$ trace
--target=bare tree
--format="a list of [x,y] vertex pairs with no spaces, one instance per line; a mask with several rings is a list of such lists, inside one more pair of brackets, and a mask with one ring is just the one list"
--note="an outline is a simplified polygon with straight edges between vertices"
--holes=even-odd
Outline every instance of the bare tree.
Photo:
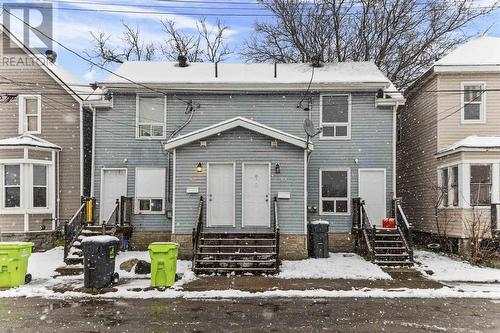
[[242,56],[250,61],[266,62],[309,62],[313,56],[319,56],[324,62],[351,61],[374,61],[396,85],[402,88],[406,87],[438,58],[470,37],[463,29],[474,19],[487,15],[500,6],[498,2],[488,6],[478,6],[476,2],[468,0],[440,0],[425,2],[418,0],[363,0],[359,1],[339,0],[310,1],[305,0],[260,0],[261,4],[276,16],[276,20],[259,21],[255,23],[255,35],[246,41]]
[[216,27],[211,29],[208,28],[205,19],[200,19],[197,25],[198,32],[205,44],[205,57],[207,61],[212,62],[219,62],[223,61],[233,52],[228,45],[226,41],[226,35],[229,27],[225,25],[217,18]]
[[117,45],[111,41],[111,35],[101,32],[90,32],[92,37],[93,47],[89,50],[84,51],[86,55],[92,59],[97,61],[100,66],[105,66],[111,63],[123,63],[124,61],[135,60],[142,60],[149,61],[154,59],[156,52],[156,48],[153,42],[144,42],[141,36],[140,31],[138,26],[135,28],[123,22],[122,23],[124,30],[119,38],[121,42]]
[[193,62],[198,62],[203,60],[203,54],[204,52],[201,45],[201,36],[198,34],[190,34],[182,31],[177,28],[175,21],[171,20],[165,20],[161,21],[163,29],[167,36],[166,43],[161,48],[163,54],[168,60],[176,61],[179,55],[183,55],[187,57],[188,61]]

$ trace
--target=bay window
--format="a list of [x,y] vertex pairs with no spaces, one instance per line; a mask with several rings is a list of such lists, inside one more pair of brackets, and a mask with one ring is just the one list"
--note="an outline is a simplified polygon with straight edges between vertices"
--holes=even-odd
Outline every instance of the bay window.
[[492,173],[491,164],[470,164],[470,202],[472,206],[487,206],[491,204]]
[[165,99],[163,96],[156,96],[142,95],[137,97],[137,121],[136,138],[165,138],[165,124],[166,120]]
[[32,194],[33,206],[38,208],[43,207],[47,207],[47,167],[43,165],[33,165],[33,181]]
[[4,165],[4,173],[3,177],[4,181],[4,208],[17,208],[21,207],[21,165]]
[[349,209],[349,170],[320,170],[320,213],[325,215],[332,214],[338,214],[336,213],[344,214],[348,213]]
[[321,95],[321,125],[322,129],[321,138],[328,139],[350,139],[350,120],[351,100],[350,95]]
[[459,188],[458,184],[459,180],[458,166],[452,166],[439,169],[439,193],[440,201],[439,203],[441,207],[459,207]]

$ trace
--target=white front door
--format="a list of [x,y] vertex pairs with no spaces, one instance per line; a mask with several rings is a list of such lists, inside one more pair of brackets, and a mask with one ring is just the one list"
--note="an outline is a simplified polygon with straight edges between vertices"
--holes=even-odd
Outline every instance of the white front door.
[[116,204],[116,199],[120,199],[121,196],[127,196],[127,169],[102,169],[101,178],[101,190],[100,213],[99,217],[100,221],[108,221],[112,214]]
[[207,208],[207,226],[234,226],[235,222],[235,168],[234,163],[208,163],[207,172],[208,181],[207,188],[208,199]]
[[243,163],[242,168],[242,223],[243,227],[270,227],[270,163],[262,163]]
[[371,223],[377,226],[382,226],[383,219],[386,218],[386,174],[385,169],[359,169],[359,197],[365,201],[365,205],[368,216]]

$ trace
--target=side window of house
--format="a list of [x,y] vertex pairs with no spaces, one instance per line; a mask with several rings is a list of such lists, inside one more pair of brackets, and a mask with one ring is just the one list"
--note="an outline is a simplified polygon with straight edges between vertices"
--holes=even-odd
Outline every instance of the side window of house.
[[441,170],[441,178],[440,193],[441,205],[445,207],[449,206],[448,205],[449,184],[448,169],[449,168],[444,168],[442,169]]
[[459,203],[459,198],[458,177],[458,166],[455,166],[450,168],[451,173],[450,174],[450,195],[452,199],[451,204],[454,207],[458,207]]
[[137,97],[137,138],[165,138],[165,98],[162,96],[153,96],[143,95]]
[[320,213],[323,214],[348,213],[349,203],[349,170],[320,170]]
[[470,165],[470,199],[471,205],[476,206],[487,206],[491,204],[491,189],[492,183],[491,164],[487,164],[483,165]]
[[47,207],[47,167],[43,165],[33,165],[33,186],[32,191],[33,199],[32,197],[33,203],[33,207],[40,208]]
[[440,206],[445,207],[459,207],[459,199],[458,176],[458,166],[453,166],[440,169],[440,184],[439,188],[440,196]]
[[5,165],[3,169],[4,169],[3,180],[3,195],[4,199],[3,206],[6,208],[19,208],[21,205],[21,165]]
[[40,96],[22,95],[19,98],[19,133],[33,133],[37,134],[41,133],[41,100]]
[[136,168],[135,181],[135,198],[136,196],[135,212],[139,214],[162,214],[165,210],[165,182],[166,168]]
[[321,126],[323,130],[320,137],[327,139],[346,139],[350,138],[350,118],[351,106],[350,95],[323,95],[321,98]]
[[466,123],[469,122],[473,123],[476,122],[481,122],[485,120],[485,116],[484,91],[484,84],[463,84],[463,99],[462,118],[462,122]]

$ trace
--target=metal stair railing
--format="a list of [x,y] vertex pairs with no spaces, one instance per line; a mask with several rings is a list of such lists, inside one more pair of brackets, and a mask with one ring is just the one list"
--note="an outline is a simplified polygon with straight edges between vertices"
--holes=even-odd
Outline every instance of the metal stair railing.
[[274,212],[273,217],[273,225],[275,237],[276,247],[276,272],[279,272],[280,264],[280,230],[279,226],[278,205],[278,201],[277,197],[274,197],[273,204],[273,208]]
[[413,261],[413,245],[412,226],[409,222],[402,208],[401,203],[401,198],[393,198],[393,216],[396,221],[396,225],[399,232],[404,245],[409,255],[411,261]]
[[64,258],[65,260],[68,256],[71,248],[77,239],[84,227],[88,224],[93,222],[94,210],[94,205],[95,199],[88,197],[81,197],[81,205],[77,211],[74,214],[70,220],[64,223]]
[[195,267],[196,253],[198,250],[199,243],[201,234],[203,231],[203,215],[204,201],[203,196],[200,196],[198,206],[198,212],[196,224],[195,228],[193,228],[192,235],[192,268],[194,269]]
[[364,200],[360,198],[353,198],[353,220],[352,224],[353,232],[355,235],[355,248],[357,252],[364,249],[365,254],[369,257],[371,261],[375,261],[375,246],[374,242],[376,235],[376,226],[371,223],[368,216],[366,209]]

